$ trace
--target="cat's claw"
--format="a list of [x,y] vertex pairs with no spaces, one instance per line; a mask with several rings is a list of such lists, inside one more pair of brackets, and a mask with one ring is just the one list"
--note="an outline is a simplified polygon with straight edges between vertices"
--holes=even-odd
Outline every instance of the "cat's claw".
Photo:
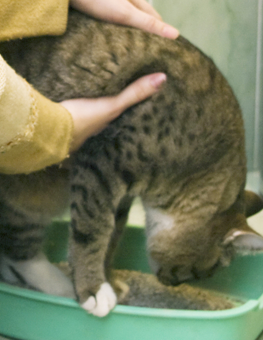
[[105,282],[106,283],[101,284],[100,288],[96,294],[96,297],[92,296],[87,299],[87,301],[82,304],[82,307],[90,313],[94,315],[99,317],[103,317],[107,315],[115,306],[117,302],[117,298],[115,293],[109,283]]

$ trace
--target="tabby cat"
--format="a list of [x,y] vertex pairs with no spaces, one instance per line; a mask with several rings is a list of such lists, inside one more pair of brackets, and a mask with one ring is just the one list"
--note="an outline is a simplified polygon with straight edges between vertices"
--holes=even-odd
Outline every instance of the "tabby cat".
[[[184,283],[176,286],[168,286],[163,284],[157,279],[155,275],[131,270],[118,270],[114,269],[111,273],[111,282],[113,285],[115,293],[116,292],[118,304],[141,307],[169,309],[196,310],[223,310],[233,308],[241,304],[243,302],[235,298],[227,298],[225,295]],[[68,263],[69,262],[60,262],[55,265],[72,280],[72,271]]]
[[[72,296],[76,295],[81,305],[92,314],[100,316],[106,315],[116,304],[116,295],[109,281],[110,264],[113,251],[116,246],[134,196],[141,196],[146,213],[147,246],[150,264],[161,282],[174,285],[185,280],[210,275],[218,265],[227,265],[237,250],[262,250],[263,240],[247,226],[246,217],[262,209],[262,201],[253,194],[244,192],[246,176],[246,161],[244,147],[244,129],[239,105],[229,85],[212,61],[182,36],[173,41],[135,29],[100,22],[72,10],[69,15],[68,30],[62,37],[45,37],[6,42],[0,45],[0,52],[10,65],[46,96],[55,101],[84,97],[97,97],[116,94],[138,77],[153,72],[166,72],[167,81],[160,91],[145,101],[129,109],[98,135],[91,138],[71,157],[70,172],[55,166],[29,175],[0,175],[0,196],[1,228],[0,235],[1,259],[1,275],[6,281],[16,283],[23,282],[48,293]],[[68,280],[48,262],[41,252],[41,246],[44,235],[44,227],[67,206],[69,199],[71,210],[71,227],[70,262],[73,268],[74,290]]]

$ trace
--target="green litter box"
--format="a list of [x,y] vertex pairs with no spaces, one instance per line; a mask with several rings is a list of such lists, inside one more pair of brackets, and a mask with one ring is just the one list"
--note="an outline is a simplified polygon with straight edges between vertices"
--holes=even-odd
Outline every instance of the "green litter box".
[[[263,329],[263,254],[261,255],[236,258],[230,267],[219,270],[214,277],[193,283],[200,286],[217,291],[231,297],[240,299],[245,302],[232,310],[218,311],[193,311],[154,309],[137,307],[117,306],[106,318],[98,318],[87,314],[75,301],[65,298],[50,296],[40,293],[0,284],[0,334],[23,340],[142,340],[173,340],[255,340]],[[135,227],[127,227],[115,261],[115,267],[138,270],[149,272],[145,250],[144,229]],[[65,260],[67,245],[67,224],[63,222],[56,222],[49,229],[45,249],[51,261],[58,262]]]

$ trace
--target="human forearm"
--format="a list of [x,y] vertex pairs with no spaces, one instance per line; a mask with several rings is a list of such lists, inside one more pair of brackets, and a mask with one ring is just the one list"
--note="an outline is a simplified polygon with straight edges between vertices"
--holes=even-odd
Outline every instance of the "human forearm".
[[0,172],[12,174],[17,173],[25,173],[32,172],[61,161],[67,156],[72,136],[73,127],[72,118],[68,111],[60,105],[52,102],[41,95],[33,89],[20,77],[1,59],[0,62],[0,126],[1,130],[0,139]]

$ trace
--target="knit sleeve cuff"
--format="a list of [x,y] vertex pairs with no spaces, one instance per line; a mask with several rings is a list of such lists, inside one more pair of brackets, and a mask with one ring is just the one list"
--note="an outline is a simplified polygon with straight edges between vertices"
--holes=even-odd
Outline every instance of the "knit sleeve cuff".
[[53,102],[43,96],[35,90],[13,71],[8,65],[4,63],[4,67],[0,68],[0,127],[1,131],[0,156],[0,172],[9,174],[28,173],[39,170],[56,163],[60,162],[68,156],[73,130],[73,122],[70,113],[63,107],[59,104]]
[[2,57],[0,55],[0,125],[1,129],[0,138],[0,151],[5,151],[12,143],[16,143],[19,138],[25,133],[25,126],[29,124],[29,120],[31,101],[31,97],[28,90],[28,86],[24,80],[16,74],[14,70],[6,64]]

